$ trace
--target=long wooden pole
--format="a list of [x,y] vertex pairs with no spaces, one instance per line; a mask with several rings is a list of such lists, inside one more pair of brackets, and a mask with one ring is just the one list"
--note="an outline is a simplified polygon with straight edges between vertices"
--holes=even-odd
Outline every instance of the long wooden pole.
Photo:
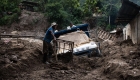
[[56,61],[58,61],[57,54],[57,49],[56,51],[57,47],[57,41],[55,41],[54,44],[54,52]]

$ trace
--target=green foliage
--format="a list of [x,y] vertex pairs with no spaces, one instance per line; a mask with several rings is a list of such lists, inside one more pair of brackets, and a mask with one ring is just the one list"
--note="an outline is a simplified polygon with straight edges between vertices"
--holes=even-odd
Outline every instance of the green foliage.
[[[0,0],[0,5],[1,3],[0,8],[0,17],[1,15],[0,21],[0,25],[12,24],[11,23],[18,20],[18,17],[20,13],[20,9],[18,7],[19,2],[20,4],[20,0]],[[9,13],[11,14],[8,14]]]
[[[101,12],[100,12],[102,15],[103,16],[102,19],[98,19],[98,26],[102,25],[101,28],[102,27],[108,29],[106,30],[110,30],[114,28],[115,28],[115,20],[119,9],[121,5],[121,1],[119,0],[100,0],[100,3],[101,7],[100,8]],[[109,15],[110,17],[110,26],[109,23]],[[105,24],[103,25],[101,24]]]
[[83,6],[86,0],[80,0],[80,4]]
[[85,4],[83,6],[85,16],[92,16],[92,13],[94,13],[96,7],[97,1],[98,0],[86,0]]
[[[96,13],[101,15],[100,17],[96,17],[96,26],[100,26],[106,28],[108,30],[112,28],[113,30],[115,23],[115,19],[118,11],[121,5],[121,0],[29,0],[34,2],[39,3],[39,7],[34,7],[35,11],[41,12],[45,14],[46,18],[50,21],[48,22],[54,22],[54,21],[58,23],[60,27],[64,28],[69,25],[69,22],[73,22],[74,24],[78,24],[82,22],[83,19],[85,19],[85,17],[93,17],[92,13],[93,14]],[[20,11],[18,7],[18,4],[23,0],[0,0],[0,25],[10,24],[14,21],[18,21],[18,16],[20,15]],[[12,12],[13,14],[10,15],[6,14],[4,14],[8,12]],[[140,3],[140,1],[136,0],[133,0],[133,2],[135,2]],[[110,25],[107,24],[109,24],[109,20],[108,18],[110,15]],[[37,20],[32,21],[35,23],[39,21]],[[110,27],[111,26],[113,27]]]
[[45,5],[45,10],[46,8],[45,13],[46,11],[45,15],[46,15],[48,20],[51,22],[55,21],[60,24],[59,27],[65,20],[63,19],[67,18],[67,14],[64,10],[63,12],[63,8],[61,4],[57,3],[52,3]]
[[92,16],[92,13],[98,11],[96,12],[101,12],[101,10],[97,9],[99,10],[95,10],[96,8],[97,3],[99,6],[98,2],[100,1],[96,0],[42,0],[36,1],[38,0],[31,0],[37,2],[40,4],[39,8],[35,8],[35,11],[39,11],[43,12],[49,21],[50,22],[56,21],[59,25],[59,26],[64,27],[68,26],[70,22],[73,22],[75,24],[81,23],[83,21],[81,20],[85,18],[83,17],[87,17]]
[[81,7],[80,6],[79,0],[62,0],[58,1],[52,0],[50,2],[49,0],[47,4],[45,4],[44,10],[45,8],[44,12],[45,10],[45,14],[47,18],[50,22],[56,21],[59,25],[60,26],[62,27],[60,28],[64,28],[69,25],[69,22],[77,23],[81,21],[79,20],[83,18],[83,11]]
[[115,27],[116,29],[116,25],[110,25],[108,24],[106,28],[107,31],[110,31],[114,29]]
[[120,1],[116,0],[40,0],[40,3],[45,5],[43,8],[43,5],[41,11],[45,12],[45,14],[47,18],[50,22],[56,21],[61,27],[65,27],[65,26],[69,25],[69,22],[74,22],[72,23],[77,24],[81,22],[81,20],[85,18],[86,17],[92,17],[93,12],[94,13],[99,14],[101,14],[101,17],[98,17],[97,20],[97,26],[99,26],[106,27],[109,23],[108,15],[109,16],[111,16],[110,26],[113,26],[114,24],[118,9],[120,8]]
[[106,27],[107,24],[106,17],[104,16],[97,18],[97,26],[104,27],[102,28]]
[[84,15],[82,14],[84,13],[82,7],[80,5],[80,1],[78,0],[61,0],[60,3],[61,4],[63,5],[63,10],[66,11],[67,14],[69,14],[65,20],[67,22],[65,22],[68,26],[70,22],[76,23],[76,24],[80,22]]
[[11,15],[6,15],[0,19],[0,25],[4,25],[8,24],[8,25],[15,21],[18,21],[18,15],[19,14],[15,13]]
[[111,25],[108,24],[106,28],[107,31],[110,31],[111,29]]

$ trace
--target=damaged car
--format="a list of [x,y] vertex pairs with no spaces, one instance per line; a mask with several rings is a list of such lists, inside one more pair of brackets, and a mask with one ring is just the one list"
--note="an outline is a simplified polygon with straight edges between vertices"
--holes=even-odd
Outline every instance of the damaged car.
[[[69,41],[74,42],[73,49],[73,51],[72,51],[74,55],[88,55],[89,58],[92,54],[98,55],[96,56],[101,56],[100,48],[99,43],[96,42],[91,39],[90,40],[90,36],[88,30],[89,27],[88,24],[81,24],[83,25],[79,25],[75,27],[70,28],[72,29],[67,29],[56,32],[55,35],[56,36],[58,40]],[[68,46],[70,45],[63,44],[59,44],[60,47],[59,48],[61,47],[62,48],[58,50],[60,51],[57,51],[58,55],[60,53],[64,53],[68,52],[70,47]],[[63,50],[61,49],[64,49],[64,47],[67,49]]]

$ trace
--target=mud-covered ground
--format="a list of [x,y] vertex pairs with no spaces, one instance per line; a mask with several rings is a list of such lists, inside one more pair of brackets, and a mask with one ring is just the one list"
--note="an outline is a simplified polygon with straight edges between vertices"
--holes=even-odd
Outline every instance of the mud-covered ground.
[[[61,56],[59,57],[64,59],[63,60],[59,59],[57,63],[53,55],[53,63],[48,65],[49,64],[43,64],[42,61],[43,54],[42,53],[42,41],[38,39],[41,37],[44,37],[44,32],[47,28],[50,25],[46,22],[46,18],[44,18],[43,14],[42,14],[35,12],[31,12],[23,10],[21,15],[19,18],[19,23],[14,23],[10,26],[5,27],[7,26],[0,27],[0,33],[5,34],[27,35],[39,36],[40,37],[36,37],[37,39],[36,39],[30,38],[13,39],[9,38],[7,39],[5,38],[0,40],[0,80],[140,80],[140,45],[133,45],[131,41],[132,40],[129,40],[121,42],[114,42],[107,40],[104,41],[100,40],[100,47],[102,55],[102,57],[100,57],[92,56],[90,59],[86,56],[75,56],[73,57],[73,61],[67,62],[68,56]],[[92,32],[91,37],[94,36]]]
[[[95,65],[93,58],[87,58],[87,56],[83,57],[82,56],[80,57],[74,56],[73,61],[67,62],[64,61],[68,59],[67,58],[62,60],[60,58],[58,62],[55,61],[54,56],[53,59],[54,63],[47,65],[49,64],[43,64],[42,61],[42,57],[43,55],[41,51],[42,48],[35,42],[32,43],[26,40],[20,40],[19,38],[20,43],[16,43],[16,40],[11,39],[11,41],[6,43],[4,40],[1,40],[1,44],[0,55],[1,58],[0,63],[2,66],[0,66],[0,79],[6,80],[10,79],[11,80],[44,80],[57,80],[65,80],[78,79],[80,80],[84,78],[84,77],[84,76],[88,76],[88,75],[92,70],[96,68],[97,65]],[[96,74],[96,72],[93,72],[93,74]],[[98,79],[99,78],[101,78],[99,74]],[[96,71],[99,73],[98,70]],[[87,77],[85,77],[85,78],[89,78]]]
[[94,57],[89,58],[86,56],[74,56],[73,61],[67,62],[66,64],[65,60],[67,60],[67,58],[56,62],[54,56],[53,59],[54,63],[47,65],[49,64],[43,64],[42,61],[42,57],[43,55],[41,49],[42,51],[42,44],[41,40],[36,41],[31,39],[19,39],[18,43],[16,43],[17,39],[12,39],[8,42],[7,40],[1,40],[0,43],[1,48],[0,49],[0,79],[3,80],[140,80],[140,54],[139,45],[134,45],[130,42],[132,41],[127,41],[115,43],[111,41],[108,40],[101,42],[101,45],[102,57],[98,57],[92,56]]

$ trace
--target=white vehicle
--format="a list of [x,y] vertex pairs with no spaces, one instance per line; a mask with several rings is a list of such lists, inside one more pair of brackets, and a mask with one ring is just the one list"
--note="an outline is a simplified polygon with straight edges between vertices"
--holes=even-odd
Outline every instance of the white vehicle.
[[[85,33],[84,31],[76,31],[74,32],[68,33],[60,36],[58,39],[69,41],[75,42],[74,43],[73,54],[78,55],[85,53],[89,53],[88,54],[89,57],[91,53],[96,52],[98,56],[98,53],[100,56],[100,52],[99,48],[96,43],[89,38]],[[61,53],[62,50],[58,50],[61,51],[57,53]],[[67,52],[67,50],[63,51],[66,52]],[[61,45],[62,47],[64,46],[62,45]],[[68,46],[67,48],[69,48]]]

